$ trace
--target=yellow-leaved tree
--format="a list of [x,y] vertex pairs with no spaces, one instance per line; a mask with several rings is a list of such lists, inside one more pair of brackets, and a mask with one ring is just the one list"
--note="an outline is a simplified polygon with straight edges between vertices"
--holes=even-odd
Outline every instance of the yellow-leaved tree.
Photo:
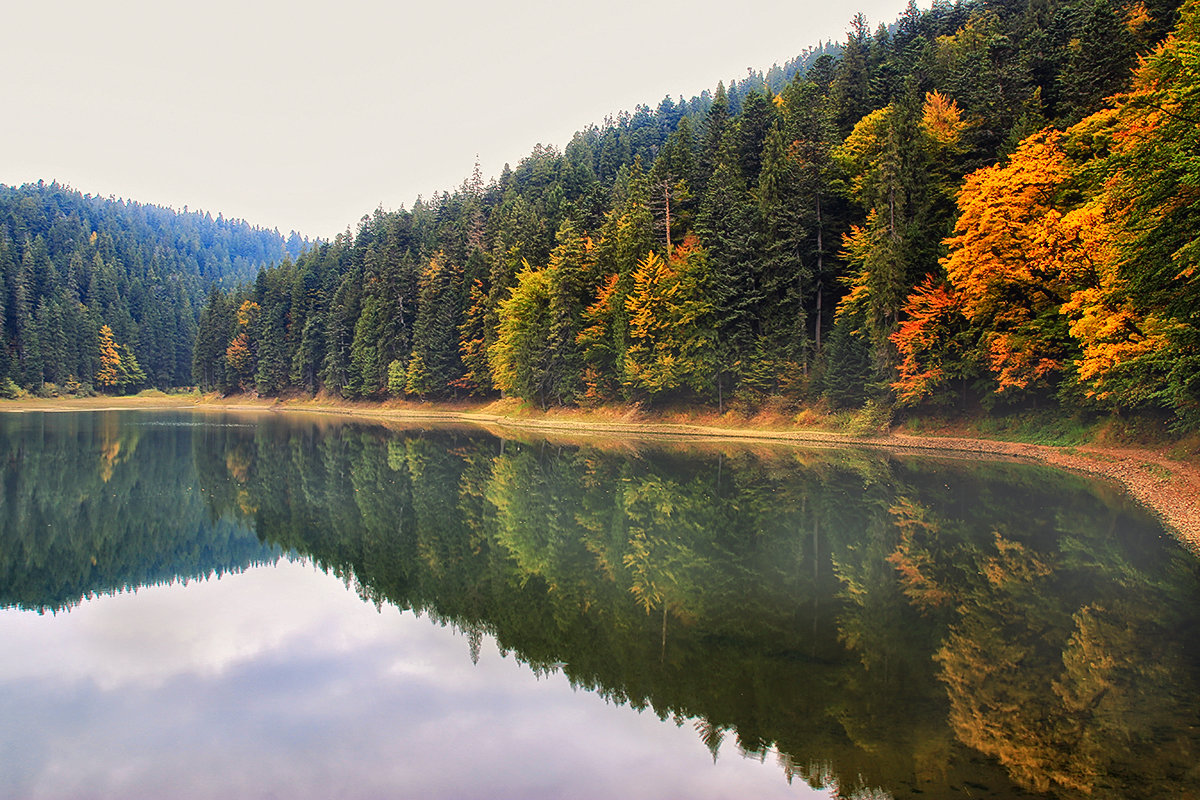
[[107,325],[103,325],[99,332],[99,360],[100,366],[95,376],[96,385],[103,391],[116,391],[118,386],[119,378],[120,357],[112,329]]
[[98,333],[99,367],[95,376],[96,385],[104,392],[113,393],[136,391],[146,385],[147,379],[132,350],[128,345],[121,345],[116,342],[112,329],[107,325],[103,325]]
[[625,355],[625,379],[630,389],[655,397],[683,389],[702,394],[709,388],[714,371],[712,306],[704,290],[709,267],[705,251],[694,235],[690,235],[676,248],[666,262],[653,251],[638,264],[633,274],[633,289],[624,302],[629,318],[629,345]]
[[978,356],[997,381],[996,392],[1048,386],[1070,357],[1066,325],[1058,310],[1071,291],[1054,261],[1055,229],[1062,217],[1055,207],[1055,195],[1071,174],[1056,131],[1046,130],[1024,140],[1007,164],[979,169],[968,177],[958,196],[960,214],[953,236],[947,240],[952,251],[943,262],[949,283],[958,294],[964,315],[979,332]]

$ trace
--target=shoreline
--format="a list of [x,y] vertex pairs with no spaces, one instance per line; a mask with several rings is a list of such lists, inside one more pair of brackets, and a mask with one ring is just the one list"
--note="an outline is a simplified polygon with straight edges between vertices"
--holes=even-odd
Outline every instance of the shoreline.
[[428,409],[409,405],[347,403],[316,400],[270,400],[165,395],[145,397],[32,399],[0,402],[0,412],[39,411],[45,412],[156,409],[314,413],[367,419],[440,423],[464,423],[483,428],[628,439],[667,439],[883,449],[985,459],[1012,459],[1037,462],[1115,482],[1159,518],[1183,545],[1200,558],[1200,464],[1166,457],[1158,451],[1143,447],[1087,445],[1069,447],[956,436],[890,433],[861,435],[801,428],[783,429],[755,427],[753,421],[734,427],[689,422],[604,419],[584,411],[565,416],[525,416],[494,409],[495,404],[475,406],[435,406]]

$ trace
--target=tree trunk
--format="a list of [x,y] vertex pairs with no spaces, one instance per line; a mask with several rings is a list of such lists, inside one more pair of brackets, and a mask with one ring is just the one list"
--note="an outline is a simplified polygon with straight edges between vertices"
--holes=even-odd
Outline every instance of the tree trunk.
[[821,197],[819,191],[816,195],[817,245],[817,268],[816,272],[817,282],[815,342],[815,353],[819,356],[822,350],[822,305],[823,283],[823,235]]
[[663,184],[665,211],[665,229],[666,251],[666,258],[669,260],[672,251],[671,232],[670,190],[669,185],[665,180]]

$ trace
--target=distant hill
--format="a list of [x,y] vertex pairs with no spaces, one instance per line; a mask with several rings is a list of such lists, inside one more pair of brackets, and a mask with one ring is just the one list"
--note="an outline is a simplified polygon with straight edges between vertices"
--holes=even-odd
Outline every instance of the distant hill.
[[57,183],[38,183],[14,187],[0,185],[0,384],[7,380],[34,392],[45,384],[92,383],[99,361],[98,334],[104,324],[111,328],[115,341],[131,353],[146,377],[139,383],[163,388],[191,384],[191,354],[199,307],[207,290],[214,285],[230,286],[253,278],[260,268],[303,253],[309,243],[294,231],[286,240],[278,231],[254,227],[244,221],[83,194]]

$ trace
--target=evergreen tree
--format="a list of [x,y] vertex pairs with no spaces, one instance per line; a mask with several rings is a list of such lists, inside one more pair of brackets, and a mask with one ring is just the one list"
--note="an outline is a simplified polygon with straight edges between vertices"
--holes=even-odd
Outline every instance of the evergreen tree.
[[851,314],[842,314],[837,318],[823,360],[824,367],[820,382],[823,396],[832,407],[842,409],[859,407],[875,393],[873,386],[875,373],[870,344],[855,325],[861,325],[863,320]]
[[260,310],[255,321],[254,338],[256,342],[257,360],[254,377],[254,383],[257,393],[265,395],[276,395],[285,390],[289,383],[292,358],[290,350],[292,284],[294,277],[294,268],[290,260],[286,260],[277,267],[261,272],[256,282],[255,295]]
[[547,392],[560,404],[572,401],[583,388],[580,378],[582,363],[577,343],[583,308],[594,292],[591,241],[583,239],[569,220],[563,223],[558,232],[558,246],[552,251],[547,269],[553,293],[548,311],[550,318],[547,343],[549,350]]
[[145,382],[165,388],[190,382],[198,311],[209,288],[222,282],[247,279],[282,255],[283,242],[278,233],[257,229],[241,222],[127,202],[82,195],[58,184],[36,183],[16,188],[0,186],[0,345],[0,370],[32,389],[43,382],[89,381],[96,370],[94,344],[103,320],[117,339],[136,351],[147,376]]
[[[458,343],[458,332],[462,322],[462,310],[456,289],[460,285],[460,271],[449,262],[445,254],[438,252],[431,257],[421,275],[419,282],[419,305],[414,324],[412,353],[426,376],[422,385],[426,387],[425,392],[445,396],[455,394],[459,387],[458,381],[463,374]],[[414,369],[410,364],[410,382]]]
[[1120,17],[1108,0],[1093,0],[1086,12],[1082,23],[1069,43],[1067,64],[1060,76],[1061,88],[1059,93],[1066,101],[1060,115],[1064,122],[1075,122],[1099,107],[1104,99],[1128,87],[1134,64],[1134,44],[1127,22]]
[[757,361],[764,365],[766,380],[758,380],[760,392],[775,393],[786,373],[801,369],[800,365],[807,357],[805,297],[811,292],[812,269],[802,258],[808,249],[808,233],[804,224],[805,209],[810,198],[804,191],[802,166],[797,157],[790,152],[781,127],[777,124],[768,135],[764,147],[757,196],[765,245],[761,286],[763,301]]
[[234,335],[235,315],[231,300],[223,291],[213,286],[201,314],[193,356],[193,378],[203,391],[225,391],[229,385],[225,360],[225,350]]
[[717,383],[718,405],[723,408],[725,396],[739,381],[742,373],[749,365],[758,328],[758,312],[763,301],[759,282],[761,267],[761,243],[758,227],[758,209],[747,191],[735,159],[731,137],[727,137],[721,160],[709,181],[708,190],[697,218],[697,230],[712,267],[711,296],[716,317]]
[[351,364],[351,351],[355,326],[361,307],[361,271],[354,268],[340,280],[325,316],[323,333],[324,355],[319,374],[322,385],[329,391],[342,394],[349,384]]
[[870,74],[870,49],[866,18],[860,13],[853,18],[850,31],[834,74],[830,91],[836,114],[836,119],[839,129],[848,133],[855,124],[873,109]]

